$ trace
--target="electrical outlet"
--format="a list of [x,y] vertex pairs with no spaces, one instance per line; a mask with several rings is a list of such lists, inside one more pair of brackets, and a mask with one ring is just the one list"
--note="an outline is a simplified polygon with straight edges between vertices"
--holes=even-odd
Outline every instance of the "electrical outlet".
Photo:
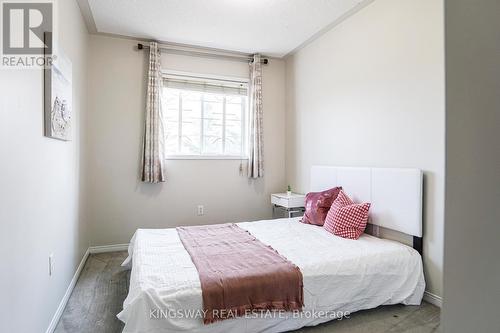
[[49,276],[52,276],[54,274],[55,266],[54,254],[50,254],[48,260],[49,260],[48,265],[49,263]]
[[203,216],[204,214],[204,206],[202,205],[198,205],[197,210],[197,215],[199,216]]

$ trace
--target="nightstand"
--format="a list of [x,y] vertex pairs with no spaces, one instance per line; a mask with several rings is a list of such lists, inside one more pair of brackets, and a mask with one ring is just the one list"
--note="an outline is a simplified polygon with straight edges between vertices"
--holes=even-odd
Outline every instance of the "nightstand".
[[293,217],[293,215],[298,213],[302,214],[305,210],[305,195],[301,194],[292,193],[291,195],[287,195],[287,193],[277,193],[271,195],[271,202],[273,205],[273,219],[275,216],[276,210],[280,209],[286,212],[289,218]]

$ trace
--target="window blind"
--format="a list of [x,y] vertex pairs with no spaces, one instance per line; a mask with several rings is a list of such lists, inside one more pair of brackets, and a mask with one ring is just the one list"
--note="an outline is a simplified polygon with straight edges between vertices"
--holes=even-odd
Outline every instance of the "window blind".
[[248,82],[234,80],[218,79],[211,79],[200,77],[185,75],[180,75],[166,74],[163,78],[164,87],[210,93],[216,93],[230,95],[248,96]]

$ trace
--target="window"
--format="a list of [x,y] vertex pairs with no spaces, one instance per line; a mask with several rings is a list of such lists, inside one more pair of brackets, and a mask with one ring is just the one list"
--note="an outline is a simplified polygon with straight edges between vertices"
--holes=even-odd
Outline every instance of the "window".
[[240,81],[200,78],[187,75],[168,75],[164,76],[163,95],[163,108],[165,117],[166,149],[166,156],[172,158],[204,158],[208,157],[217,158],[245,158],[246,154],[246,125],[247,82]]

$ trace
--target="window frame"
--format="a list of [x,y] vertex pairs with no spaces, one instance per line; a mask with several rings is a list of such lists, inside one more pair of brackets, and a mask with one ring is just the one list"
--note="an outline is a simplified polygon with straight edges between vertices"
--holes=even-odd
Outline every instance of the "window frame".
[[[243,106],[242,125],[242,155],[218,154],[168,154],[165,149],[165,159],[168,160],[249,160],[248,143],[248,121],[249,97],[247,93],[245,102]],[[200,74],[196,73],[170,70],[163,70],[162,72],[162,95],[165,88],[163,83],[167,78],[167,76],[185,76],[210,81],[230,81],[243,83],[247,85],[247,90],[248,92],[249,78]],[[223,111],[223,140],[225,136],[226,100],[226,96],[232,96],[223,94],[224,98]],[[201,145],[203,145],[203,121],[201,121],[200,138],[201,136]],[[182,109],[179,109],[179,127],[181,127],[182,121]],[[204,112],[204,104],[202,101],[201,106],[201,113],[202,119]],[[180,101],[180,106],[182,106],[182,98]],[[225,144],[224,139],[223,141],[223,148]]]

